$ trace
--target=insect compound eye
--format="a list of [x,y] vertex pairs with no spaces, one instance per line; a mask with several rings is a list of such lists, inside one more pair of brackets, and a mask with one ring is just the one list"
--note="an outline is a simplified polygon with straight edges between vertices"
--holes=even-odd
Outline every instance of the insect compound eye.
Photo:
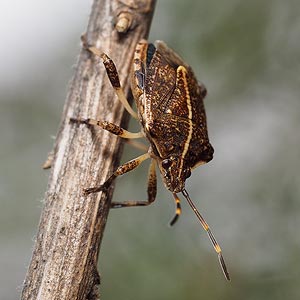
[[170,159],[164,159],[161,164],[164,169],[166,170],[171,166],[172,162]]
[[185,169],[184,172],[185,178],[189,178],[191,175],[191,170],[189,169]]
[[203,98],[207,95],[207,91],[206,87],[203,86],[201,90],[201,95]]
[[207,94],[207,90],[204,84],[200,82],[198,82],[198,91],[200,94],[202,98],[206,98],[205,97]]

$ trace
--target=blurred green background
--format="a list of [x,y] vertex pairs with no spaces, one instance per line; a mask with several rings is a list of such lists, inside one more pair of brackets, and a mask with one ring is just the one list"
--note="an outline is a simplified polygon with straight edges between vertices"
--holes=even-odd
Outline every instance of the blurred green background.
[[[299,97],[300,75],[300,1],[253,1],[231,0],[224,1],[160,0],[157,5],[149,40],[163,39],[192,65],[197,76],[209,88],[206,103],[210,139],[215,149],[215,156],[212,162],[195,170],[187,185],[190,195],[211,226],[222,247],[232,278],[231,284],[226,282],[219,268],[216,256],[206,236],[189,207],[183,202],[183,213],[178,223],[171,229],[167,225],[174,212],[173,198],[160,183],[157,201],[151,207],[114,210],[110,214],[99,260],[103,299],[256,299],[300,299],[300,187],[299,163],[300,155],[300,101]],[[40,167],[52,146],[58,127],[69,81],[80,49],[80,36],[86,28],[91,1],[44,1],[30,0],[25,2],[15,1],[2,1],[0,5],[1,28],[0,111],[1,144],[0,151],[0,299],[8,300],[18,298],[30,258],[48,176]],[[115,200],[145,199],[147,163],[138,170],[118,180]],[[138,155],[136,151],[126,147],[122,161]]]

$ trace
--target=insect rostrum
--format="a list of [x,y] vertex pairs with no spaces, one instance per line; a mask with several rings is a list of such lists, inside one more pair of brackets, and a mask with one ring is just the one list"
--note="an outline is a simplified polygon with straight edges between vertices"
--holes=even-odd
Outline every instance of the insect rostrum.
[[114,134],[127,139],[146,138],[150,145],[146,153],[124,164],[115,170],[111,176],[100,186],[86,189],[84,193],[89,194],[105,190],[115,178],[136,168],[146,159],[151,159],[148,177],[148,201],[141,201],[112,202],[112,207],[146,206],[152,203],[156,197],[156,164],[166,187],[172,194],[176,204],[176,214],[171,222],[172,226],[181,214],[180,200],[177,194],[181,192],[186,199],[198,218],[201,224],[206,231],[218,256],[225,278],[230,280],[220,247],[206,222],[194,205],[185,188],[185,181],[191,175],[191,171],[198,166],[209,162],[213,157],[214,150],[209,141],[207,130],[206,117],[203,100],[207,93],[204,85],[198,82],[190,66],[183,61],[177,54],[161,41],[157,41],[155,46],[142,39],[136,47],[132,65],[131,80],[131,87],[137,109],[137,114],[131,108],[122,89],[116,67],[111,59],[104,53],[93,47],[87,48],[90,52],[101,57],[112,85],[119,99],[130,114],[140,122],[142,131],[135,133],[130,132],[114,124],[104,121],[89,119],[70,119],[74,122],[99,126]]

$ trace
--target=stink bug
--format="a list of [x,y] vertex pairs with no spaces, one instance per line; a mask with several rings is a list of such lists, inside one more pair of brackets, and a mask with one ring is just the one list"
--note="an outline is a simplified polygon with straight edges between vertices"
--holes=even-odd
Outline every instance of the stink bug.
[[176,205],[176,213],[171,222],[172,226],[178,218],[181,212],[180,200],[177,194],[181,192],[196,215],[207,234],[218,256],[220,264],[226,279],[230,279],[220,247],[208,225],[191,200],[185,188],[185,181],[191,174],[191,170],[202,164],[209,162],[213,157],[213,148],[209,142],[207,130],[205,110],[203,100],[207,92],[205,86],[198,82],[190,66],[186,64],[183,60],[162,41],[157,41],[155,46],[145,40],[141,40],[136,47],[133,60],[131,76],[131,87],[138,113],[134,112],[127,100],[120,84],[118,73],[112,60],[104,53],[93,47],[87,48],[90,52],[102,58],[109,79],[119,99],[130,114],[141,123],[141,132],[133,133],[121,128],[117,125],[104,121],[89,119],[71,119],[72,122],[98,126],[114,134],[127,139],[146,138],[150,145],[144,154],[118,167],[113,173],[102,185],[86,189],[85,194],[95,193],[101,191],[106,190],[115,178],[136,168],[146,159],[151,159],[148,178],[148,201],[140,201],[111,202],[112,208],[150,205],[155,200],[157,188],[156,177],[156,166],[157,164],[165,186],[173,195]]

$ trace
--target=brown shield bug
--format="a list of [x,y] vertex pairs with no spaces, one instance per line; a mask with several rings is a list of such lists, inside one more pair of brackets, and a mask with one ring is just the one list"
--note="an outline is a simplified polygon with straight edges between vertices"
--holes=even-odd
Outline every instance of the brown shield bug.
[[131,80],[131,87],[138,113],[135,113],[129,104],[120,83],[118,73],[112,60],[104,53],[93,47],[88,48],[89,51],[102,58],[109,79],[119,99],[130,114],[140,122],[142,131],[135,133],[130,132],[110,122],[91,119],[71,119],[72,122],[98,126],[114,134],[127,139],[146,138],[151,144],[144,154],[118,167],[108,179],[100,186],[86,189],[85,194],[95,193],[101,191],[106,190],[115,178],[136,168],[146,159],[151,159],[148,178],[148,201],[140,201],[112,202],[112,208],[150,205],[155,200],[157,188],[156,177],[156,164],[159,169],[165,186],[173,195],[176,205],[176,213],[170,224],[174,225],[181,212],[180,200],[177,194],[181,192],[191,207],[207,234],[218,256],[220,264],[226,279],[230,279],[220,247],[208,225],[193,203],[185,187],[185,181],[191,175],[191,171],[198,166],[209,162],[213,157],[213,148],[209,142],[207,130],[206,117],[203,100],[207,92],[205,86],[197,81],[192,69],[172,50],[163,41],[157,41],[155,46],[145,40],[141,40],[136,47],[132,65]]

